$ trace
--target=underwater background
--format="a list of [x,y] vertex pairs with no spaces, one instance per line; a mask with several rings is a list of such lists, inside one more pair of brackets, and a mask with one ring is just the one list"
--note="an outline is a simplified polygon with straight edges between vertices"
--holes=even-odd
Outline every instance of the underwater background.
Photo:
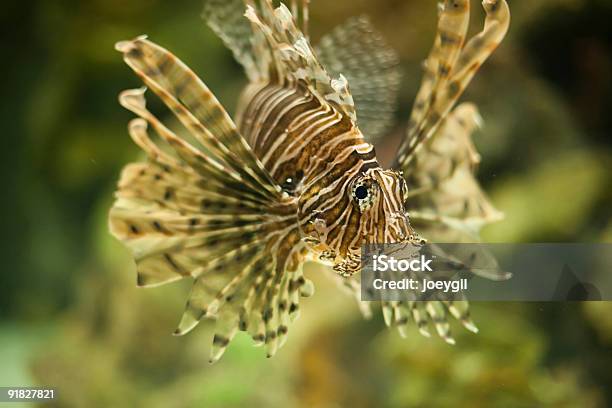
[[[58,387],[58,399],[43,406],[72,407],[371,407],[535,407],[612,407],[612,302],[537,303],[472,303],[472,315],[481,332],[475,336],[452,322],[457,345],[451,347],[438,338],[426,339],[412,325],[407,340],[385,327],[379,312],[366,322],[355,305],[318,266],[306,265],[306,275],[315,282],[316,295],[302,302],[302,317],[293,325],[288,344],[271,360],[246,335],[238,334],[220,363],[207,364],[213,324],[205,321],[183,338],[171,336],[181,315],[190,282],[181,282],[154,289],[137,289],[135,268],[126,249],[108,234],[106,217],[121,166],[141,156],[127,134],[126,125],[133,116],[116,103],[120,90],[141,85],[113,48],[114,42],[144,34],[173,52],[195,70],[231,112],[245,79],[241,68],[200,17],[201,1],[130,0],[40,1],[4,3],[1,18],[3,97],[1,103],[3,184],[0,295],[0,386],[37,385]],[[506,219],[483,230],[485,242],[612,242],[612,24],[612,1],[542,0],[537,2],[509,1],[513,20],[507,37],[471,83],[461,100],[477,103],[485,125],[474,137],[482,159],[478,175],[495,206],[506,213]],[[390,160],[405,126],[421,75],[420,65],[432,44],[436,22],[436,2],[389,0],[311,0],[311,33],[315,41],[350,16],[366,14],[400,55],[404,75],[396,126],[377,150],[381,161]],[[477,2],[472,2],[472,33],[482,25],[484,14]]]

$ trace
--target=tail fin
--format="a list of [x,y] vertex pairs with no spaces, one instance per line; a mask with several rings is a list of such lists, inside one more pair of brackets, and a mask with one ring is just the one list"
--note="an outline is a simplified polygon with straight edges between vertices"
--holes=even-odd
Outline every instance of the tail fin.
[[[312,294],[312,284],[303,277],[301,267],[304,250],[297,231],[295,200],[282,193],[236,129],[231,119],[209,90],[185,65],[164,49],[144,39],[118,43],[126,62],[165,103],[200,146],[189,143],[167,127],[147,109],[143,89],[123,91],[119,103],[140,117],[129,122],[129,134],[148,156],[147,162],[130,164],[123,170],[109,220],[111,233],[132,251],[137,265],[139,286],[155,286],[187,277],[195,279],[192,290],[176,334],[188,333],[203,317],[217,319],[210,362],[218,360],[237,331],[245,330],[260,344],[265,344],[270,357],[285,340],[289,322],[298,315],[300,295]],[[147,126],[152,127],[174,154],[169,153],[149,137]]]

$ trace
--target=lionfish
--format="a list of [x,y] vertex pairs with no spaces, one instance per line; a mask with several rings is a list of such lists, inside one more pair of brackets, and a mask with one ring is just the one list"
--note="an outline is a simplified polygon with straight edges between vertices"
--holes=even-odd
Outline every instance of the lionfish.
[[[480,158],[471,141],[471,133],[479,122],[478,112],[472,104],[454,105],[474,75],[503,38],[509,26],[509,10],[505,0],[484,0],[485,21],[483,30],[468,40],[469,0],[448,0],[439,5],[437,32],[432,50],[424,63],[424,74],[403,139],[391,170],[381,169],[372,143],[389,129],[399,85],[398,58],[366,18],[351,19],[322,38],[317,48],[311,45],[308,34],[308,0],[274,7],[271,0],[207,0],[202,14],[244,69],[249,81],[241,95],[234,121],[205,84],[177,56],[143,37],[115,44],[127,64],[147,87],[123,91],[119,97],[120,104],[138,116],[128,124],[129,135],[147,155],[147,162],[130,163],[123,169],[109,219],[110,231],[130,249],[136,261],[139,286],[156,286],[191,276],[194,281],[176,336],[189,332],[203,317],[216,320],[210,362],[218,361],[237,331],[245,331],[272,356],[287,339],[289,324],[299,315],[299,298],[313,295],[313,283],[303,275],[302,266],[308,260],[330,265],[336,278],[358,298],[361,246],[371,243],[403,243],[422,245],[424,238],[451,241],[475,239],[480,226],[500,218],[473,175]],[[447,315],[457,318],[467,329],[476,332],[465,301],[381,302],[385,324],[398,328],[403,337],[409,320],[414,320],[421,333],[428,336],[430,320],[443,340],[453,344]],[[145,89],[153,91],[181,123],[182,132],[176,133],[145,107]],[[159,137],[154,141],[148,134],[149,125]]]

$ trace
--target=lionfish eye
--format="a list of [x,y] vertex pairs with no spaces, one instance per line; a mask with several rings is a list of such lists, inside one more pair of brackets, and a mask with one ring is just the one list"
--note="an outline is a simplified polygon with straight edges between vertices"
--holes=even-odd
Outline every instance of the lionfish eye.
[[355,189],[355,197],[360,200],[365,199],[368,195],[368,190],[365,186],[361,185]]
[[365,180],[362,179],[354,184],[351,191],[353,199],[361,212],[365,211],[370,208],[375,198],[375,194],[377,186],[375,182],[367,179]]

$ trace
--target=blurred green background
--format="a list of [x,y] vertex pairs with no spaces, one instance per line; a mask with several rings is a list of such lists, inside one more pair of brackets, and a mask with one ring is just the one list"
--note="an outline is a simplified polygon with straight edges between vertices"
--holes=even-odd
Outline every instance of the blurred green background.
[[[318,288],[314,297],[304,301],[302,316],[293,326],[288,344],[271,360],[245,336],[239,334],[221,361],[212,366],[207,363],[212,325],[206,321],[184,338],[171,336],[181,314],[189,283],[184,282],[150,290],[136,289],[134,267],[126,250],[107,233],[106,216],[121,166],[140,157],[125,130],[131,115],[116,103],[119,91],[140,85],[113,48],[114,42],[146,33],[154,41],[173,51],[199,74],[231,112],[245,79],[239,66],[199,17],[201,1],[128,0],[48,1],[4,2],[1,18],[3,96],[2,100],[4,197],[0,202],[4,235],[0,248],[3,269],[0,282],[0,386],[37,384],[58,387],[59,400],[48,406],[75,407],[227,407],[250,406],[285,407],[458,407],[603,407],[612,405],[612,303],[474,303],[473,314],[481,332],[477,336],[456,327],[457,345],[452,348],[439,339],[423,339],[413,327],[407,340],[385,329],[380,316],[363,321],[353,300],[341,293],[322,271],[309,265],[307,272]],[[612,24],[612,1],[544,0],[536,2],[511,0],[512,22],[508,37],[471,84],[463,99],[477,102],[486,125],[475,137],[483,159],[479,175],[496,206],[507,214],[505,220],[484,230],[484,239],[497,242],[612,242]],[[435,30],[435,2],[390,0],[311,1],[312,31],[315,39],[350,16],[367,13],[401,56],[404,75],[397,127],[380,151],[389,155],[402,132],[420,77],[419,64],[428,53]],[[482,25],[483,11],[473,2],[473,32]]]

